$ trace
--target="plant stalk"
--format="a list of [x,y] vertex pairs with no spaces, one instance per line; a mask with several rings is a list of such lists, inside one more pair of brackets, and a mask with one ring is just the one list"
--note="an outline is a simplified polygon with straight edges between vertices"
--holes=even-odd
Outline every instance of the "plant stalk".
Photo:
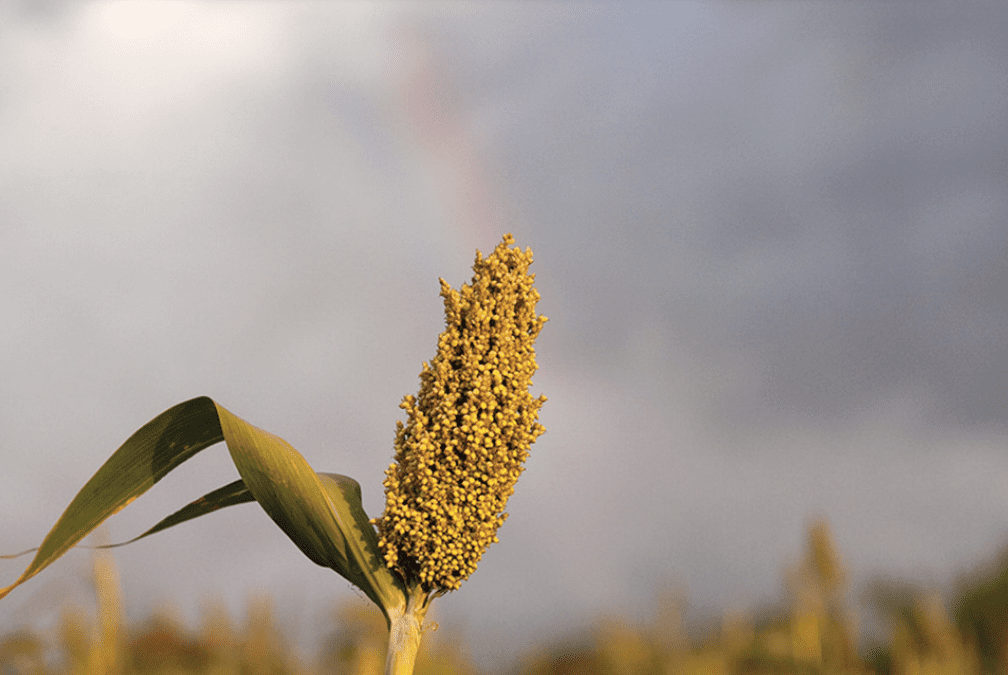
[[429,596],[418,586],[410,590],[405,610],[398,606],[389,612],[390,623],[388,648],[384,675],[412,675],[422,635],[424,618],[429,605]]

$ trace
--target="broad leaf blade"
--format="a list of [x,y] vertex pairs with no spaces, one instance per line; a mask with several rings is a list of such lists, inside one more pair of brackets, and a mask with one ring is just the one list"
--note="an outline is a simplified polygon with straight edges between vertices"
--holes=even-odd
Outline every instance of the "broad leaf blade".
[[208,398],[202,396],[176,406],[158,416],[135,433],[108,459],[77,495],[44,540],[25,572],[10,586],[0,589],[0,598],[44,569],[114,513],[118,512],[182,462],[211,445],[224,439],[242,479],[212,492],[181,509],[132,541],[230,505],[256,500],[308,558],[322,566],[330,567],[363,590],[382,610],[388,621],[390,609],[405,604],[405,586],[383,563],[377,545],[377,536],[361,506],[360,487],[353,479],[336,474],[318,475],[297,451],[285,441],[242,420]]
[[[372,552],[367,550],[366,538],[368,531],[373,540],[376,536],[360,504],[359,486],[356,486],[356,499],[347,497],[346,483],[329,478],[340,489],[325,486],[322,479],[295,449],[282,439],[251,425],[217,405],[221,426],[234,462],[246,486],[267,513],[308,557],[319,565],[330,567],[363,590],[388,616],[388,610],[405,602],[405,588],[381,562],[375,540]],[[368,528],[362,529],[361,518]]]
[[44,569],[96,528],[102,522],[137,498],[173,469],[203,449],[224,439],[215,406],[210,398],[200,397],[177,405],[154,418],[131,436],[98,470],[75,497],[43,541],[29,566],[13,584],[0,590],[0,598]]

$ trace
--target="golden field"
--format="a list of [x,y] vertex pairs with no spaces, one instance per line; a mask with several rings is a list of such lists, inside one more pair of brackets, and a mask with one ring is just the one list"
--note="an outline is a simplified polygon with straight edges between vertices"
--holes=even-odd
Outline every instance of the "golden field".
[[[810,524],[804,556],[785,570],[785,596],[777,606],[725,617],[703,627],[684,625],[684,601],[671,595],[659,599],[659,609],[651,618],[608,617],[560,642],[542,644],[517,657],[513,675],[721,675],[773,673],[869,673],[901,675],[962,675],[1008,672],[1008,555],[962,579],[945,598],[902,582],[875,580],[860,594],[888,629],[884,640],[863,644],[854,615],[846,569],[833,544],[827,523],[821,521]],[[96,555],[92,574],[97,609],[92,614],[76,606],[63,607],[55,628],[43,632],[27,626],[0,636],[0,675],[380,675],[383,671],[387,634],[381,614],[365,600],[351,601],[334,610],[333,629],[316,654],[297,654],[275,619],[268,600],[253,601],[243,619],[237,620],[218,607],[207,610],[197,628],[160,613],[134,625],[125,623],[116,568],[110,555]],[[473,662],[455,639],[425,639],[417,662],[416,675],[496,675],[499,671]]]

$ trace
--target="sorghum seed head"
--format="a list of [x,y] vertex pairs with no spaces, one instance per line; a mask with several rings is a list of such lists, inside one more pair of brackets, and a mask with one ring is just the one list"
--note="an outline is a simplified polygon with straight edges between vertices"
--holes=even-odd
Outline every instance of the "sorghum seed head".
[[527,273],[533,257],[530,249],[508,248],[515,241],[509,233],[486,259],[477,251],[472,282],[456,291],[441,279],[446,328],[439,337],[437,353],[430,365],[423,363],[419,397],[405,396],[400,406],[407,414],[407,424],[397,423],[394,463],[386,470],[384,514],[373,521],[379,529],[379,544],[388,566],[399,571],[407,582],[418,581],[428,590],[455,590],[474,570],[487,546],[497,541],[496,532],[507,516],[504,510],[532,443],[544,432],[537,415],[546,398],[529,394],[532,375],[537,369],[533,344],[547,318],[534,313],[539,294],[533,286],[534,274]]

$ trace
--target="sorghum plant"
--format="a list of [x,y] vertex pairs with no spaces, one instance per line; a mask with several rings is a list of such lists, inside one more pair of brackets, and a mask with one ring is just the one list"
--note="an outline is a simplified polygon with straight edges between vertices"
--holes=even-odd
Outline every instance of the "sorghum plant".
[[32,562],[13,584],[0,590],[0,599],[47,567],[110,516],[122,509],[174,468],[208,446],[224,441],[242,478],[196,500],[131,541],[231,505],[256,501],[310,560],[337,572],[362,590],[382,611],[390,631],[386,674],[410,675],[430,603],[469,577],[507,515],[504,511],[532,444],[544,431],[537,418],[545,397],[535,398],[528,392],[536,365],[533,343],[547,318],[534,313],[539,296],[530,273],[531,251],[511,247],[514,238],[508,234],[486,259],[477,251],[472,282],[457,291],[441,280],[446,326],[431,364],[423,364],[419,397],[406,396],[401,405],[409,418],[396,426],[395,461],[385,473],[386,508],[381,517],[369,520],[363,509],[359,483],[344,475],[315,472],[298,452],[285,441],[244,421],[207,397],[196,398],[169,409],[135,432],[81,489],[39,547]]

